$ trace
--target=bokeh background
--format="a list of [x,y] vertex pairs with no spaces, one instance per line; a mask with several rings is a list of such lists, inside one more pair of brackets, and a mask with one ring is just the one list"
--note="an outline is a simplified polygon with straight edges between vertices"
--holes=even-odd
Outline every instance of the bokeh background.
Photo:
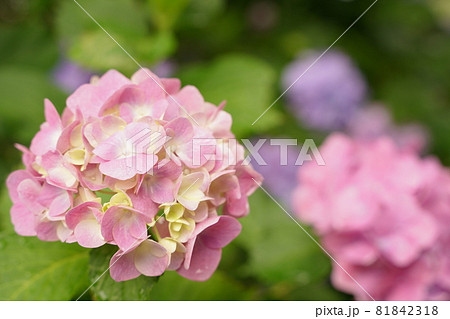
[[[226,99],[226,110],[233,115],[233,130],[238,138],[268,137],[305,139],[310,137],[319,145],[330,132],[338,130],[361,137],[388,134],[403,147],[417,148],[422,152],[437,155],[444,165],[450,165],[450,3],[446,0],[379,0],[293,88],[282,98],[253,126],[254,121],[292,82],[372,4],[373,0],[288,0],[284,1],[250,0],[79,0],[80,4],[141,64],[161,76],[180,77],[183,84],[196,84],[207,100],[217,104]],[[89,285],[93,270],[103,265],[89,259],[89,250],[62,243],[42,243],[35,239],[13,235],[9,215],[10,202],[4,184],[8,173],[20,167],[20,152],[14,148],[14,143],[28,145],[44,119],[43,98],[49,98],[61,112],[66,98],[77,87],[109,69],[116,69],[128,76],[138,69],[136,63],[71,0],[1,0],[0,7],[0,178],[1,186],[0,239],[0,299],[74,299]],[[251,214],[242,220],[243,230],[240,236],[225,249],[219,269],[209,281],[202,283],[191,282],[173,273],[164,274],[153,288],[135,290],[133,283],[119,284],[103,281],[82,298],[88,299],[229,300],[351,300],[352,296],[336,291],[330,283],[331,264],[328,258],[274,202],[259,189],[250,199]],[[266,188],[289,209],[289,193],[296,184],[294,165],[278,167],[275,160],[267,160],[274,165],[258,168],[266,176]],[[267,148],[267,157],[274,152]]]

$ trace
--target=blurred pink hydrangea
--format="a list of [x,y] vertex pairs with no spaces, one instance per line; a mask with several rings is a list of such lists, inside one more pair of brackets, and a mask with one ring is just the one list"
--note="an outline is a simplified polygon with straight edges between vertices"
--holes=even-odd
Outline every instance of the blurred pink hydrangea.
[[[320,149],[326,165],[321,167],[312,162],[307,163],[299,172],[300,186],[294,191],[293,206],[299,218],[306,223],[312,224],[320,236],[324,246],[347,272],[351,274],[360,285],[377,300],[450,300],[450,256],[448,252],[450,245],[450,174],[435,158],[420,159],[411,149],[399,149],[389,138],[381,138],[368,142],[356,141],[338,133],[329,137]],[[339,266],[333,265],[332,281],[337,288],[352,294],[359,300],[371,299]]]
[[129,79],[114,70],[79,87],[67,100],[67,105],[61,117],[50,101],[45,100],[45,122],[32,141],[30,149],[17,145],[23,153],[25,169],[12,172],[6,181],[13,203],[11,217],[17,233],[24,236],[35,236],[45,241],[77,242],[84,247],[93,248],[108,244],[116,245],[119,249],[110,262],[111,277],[117,281],[129,280],[141,275],[158,276],[169,270],[175,270],[183,276],[192,280],[206,280],[213,274],[220,261],[222,249],[240,233],[241,226],[237,219],[249,213],[248,197],[262,180],[261,176],[244,162],[243,147],[231,142],[234,137],[230,130],[232,122],[231,115],[223,110],[224,103],[218,107],[205,101],[199,91],[193,86],[181,87],[179,79],[159,78],[148,70],[142,68]]

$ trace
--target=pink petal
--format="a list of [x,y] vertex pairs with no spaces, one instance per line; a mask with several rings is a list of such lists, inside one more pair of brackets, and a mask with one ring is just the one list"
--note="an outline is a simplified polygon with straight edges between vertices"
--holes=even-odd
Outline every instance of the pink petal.
[[72,132],[73,132],[74,128],[80,124],[80,121],[76,120],[75,120],[68,126],[63,129],[57,143],[56,149],[63,154],[68,150],[71,148],[71,144],[70,140]]
[[197,224],[195,232],[201,239],[209,248],[221,248],[229,244],[232,240],[238,236],[240,232],[242,227],[240,223],[234,218],[230,216],[225,216],[223,215],[211,218],[210,218],[201,223]]
[[41,166],[47,171],[48,175],[46,179],[48,183],[58,187],[71,190],[75,188],[78,182],[77,178],[78,174],[74,166],[67,162],[63,156],[58,152],[54,151],[50,151],[42,156]]
[[6,181],[7,189],[8,187],[9,194],[13,202],[20,200],[18,192],[18,187],[21,182],[27,179],[33,179],[33,177],[27,171],[23,170],[18,170],[13,172],[8,176],[8,177]]
[[[193,86],[189,85],[184,87],[176,94],[174,96],[177,102],[182,105],[187,112],[192,113],[196,113],[203,110],[203,106],[205,102],[203,97],[197,88]],[[169,103],[174,103],[170,98],[169,99]],[[182,112],[182,114],[184,113],[186,112]]]
[[123,254],[123,251],[120,250],[112,256],[110,263],[110,274],[113,280],[118,281],[124,281],[133,279],[139,277],[140,275],[139,271],[136,268],[134,264],[134,251],[127,254]]
[[102,234],[106,241],[110,242],[113,241],[124,251],[130,250],[142,241],[147,237],[147,227],[146,223],[151,221],[149,218],[144,216],[134,209],[117,206],[113,206],[107,210],[103,218],[101,226],[102,230]]
[[111,95],[121,87],[130,83],[130,80],[115,70],[111,70],[106,73],[94,84],[85,84],[79,87],[67,100],[67,107],[75,114],[77,110],[81,111],[85,119],[98,116],[99,111],[102,106]]
[[193,127],[191,123],[188,119],[183,117],[179,117],[171,121],[164,126],[166,130],[167,134],[170,138],[170,139],[166,145],[177,145],[185,143],[192,139],[194,135],[194,131]]
[[61,120],[59,114],[51,101],[47,99],[44,100],[45,112],[45,116],[46,122],[51,124],[52,125],[61,125]]
[[171,270],[173,271],[177,270],[182,266],[185,256],[185,254],[184,253],[175,251],[175,252],[171,254],[170,260],[170,264],[167,266],[167,270]]
[[56,217],[66,212],[70,208],[72,201],[72,195],[67,191],[46,183],[45,182],[40,193],[38,203],[49,209],[49,217]]
[[101,204],[94,202],[85,202],[75,207],[68,211],[65,217],[66,222],[67,226],[71,229],[74,229],[78,223],[85,219],[95,218],[95,216],[93,210],[101,210]]
[[205,281],[209,279],[218,267],[221,257],[222,249],[218,248],[214,249],[209,248],[201,241],[197,242],[191,248],[190,246],[191,240],[187,245],[187,250],[186,254],[191,251],[192,258],[190,259],[189,268],[187,269],[182,266],[177,271],[180,275],[188,279],[198,281]]
[[94,248],[102,246],[106,242],[101,234],[101,226],[96,219],[84,219],[78,223],[74,230],[74,234],[78,243],[82,246],[88,248]]
[[208,279],[216,269],[219,263],[221,255],[221,248],[225,246],[239,234],[241,229],[240,223],[232,217],[228,216],[217,216],[208,219],[201,223],[197,224],[196,228],[192,237],[188,242],[186,246],[186,252],[184,264],[178,271],[181,275],[189,279],[202,281]]
[[145,102],[146,98],[144,91],[135,85],[127,85],[116,91],[114,93],[103,105],[99,113],[100,116],[103,116],[111,112],[111,109],[116,108],[118,109],[118,106],[123,103],[127,103],[132,105],[141,104]]
[[63,214],[70,208],[71,204],[71,198],[68,192],[65,192],[57,197],[53,200],[49,207],[49,216],[51,217],[55,217],[60,216]]
[[49,151],[55,150],[57,145],[58,140],[62,130],[62,126],[61,121],[57,112],[55,108],[51,102],[46,99],[45,102],[45,112],[47,121],[41,125],[41,130],[36,134],[31,143],[30,149],[33,154],[38,155],[42,155]]
[[57,234],[57,229],[59,222],[55,222],[52,221],[48,222],[42,222],[37,225],[36,228],[37,237],[41,240],[44,241],[58,241],[59,239],[58,235]]
[[146,81],[150,79],[150,80],[154,81],[159,84],[162,85],[162,82],[161,82],[159,77],[148,69],[149,68],[142,68],[140,69],[132,75],[131,80],[134,84],[135,83],[139,84]]
[[[126,251],[130,250],[130,248],[135,246],[137,242],[144,240],[146,236],[141,236],[142,238],[140,240],[134,237],[130,232],[129,226],[123,223],[125,222],[120,221],[119,222],[115,224],[113,228],[113,232],[114,242],[118,245],[120,249]],[[140,233],[145,235],[145,233],[146,229],[145,224],[140,227]]]
[[144,215],[148,218],[153,219],[157,213],[159,209],[157,204],[154,203],[150,197],[149,193],[146,190],[146,188],[141,188],[137,194],[130,192],[127,193],[130,198],[133,205],[133,208],[138,211]]
[[97,191],[102,189],[106,187],[105,186],[103,180],[103,176],[99,169],[98,170],[98,165],[94,164],[89,164],[84,171],[79,171],[78,174],[79,179],[82,186],[89,189],[93,191]]
[[168,178],[152,179],[148,179],[154,182],[150,184],[150,193],[151,199],[155,202],[160,204],[173,202],[175,198],[174,191],[174,182]]
[[18,203],[12,206],[11,211],[11,220],[14,226],[15,231],[20,235],[25,236],[36,236],[35,225],[35,215],[22,204]]
[[169,264],[169,257],[168,253],[164,247],[157,243],[151,240],[144,240],[141,244],[135,251],[135,265],[137,270],[141,273],[147,276],[159,276],[163,274]]
[[93,153],[98,156],[104,160],[112,160],[117,158],[122,155],[122,149],[124,148],[125,144],[123,133],[124,132],[120,131],[110,136],[106,141],[102,143],[93,150]]
[[[34,180],[30,179],[26,179],[21,182],[18,187],[17,190],[20,200],[24,205],[28,207],[29,210],[33,212],[38,212],[44,208],[39,204],[38,200],[40,196],[40,193],[42,188],[40,184]],[[42,206],[47,206],[46,204]]]
[[39,175],[32,167],[33,162],[35,161],[36,157],[31,151],[24,146],[16,143],[15,145],[16,149],[17,149],[23,153],[22,156],[22,161],[26,168],[26,171],[30,172],[33,175]]
[[162,78],[161,81],[167,93],[171,95],[175,94],[179,91],[181,86],[181,82],[179,79],[173,78]]
[[137,174],[144,174],[150,170],[157,161],[157,156],[152,154],[138,158],[134,157],[123,158],[109,161],[110,162],[101,163],[99,167],[101,172],[106,175],[119,180],[125,180],[129,179],[133,177]]

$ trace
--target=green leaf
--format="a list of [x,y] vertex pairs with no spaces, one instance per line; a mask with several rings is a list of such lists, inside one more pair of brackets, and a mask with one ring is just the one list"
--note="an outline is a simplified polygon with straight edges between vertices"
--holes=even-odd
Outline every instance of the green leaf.
[[15,137],[11,144],[16,142],[28,145],[33,137],[39,129],[40,124],[44,121],[44,98],[49,98],[60,111],[64,107],[66,95],[59,90],[56,86],[51,83],[48,74],[42,71],[20,66],[9,66],[0,68],[0,95],[2,98],[0,102],[0,124],[4,131],[8,133],[8,137]]
[[[113,68],[125,73],[131,73],[139,67],[111,38],[110,38],[100,29],[82,33],[77,41],[71,46],[69,53],[70,58],[87,68],[103,71]],[[116,40],[123,45],[128,46],[124,44],[122,36],[115,36]],[[132,56],[134,56],[134,52],[130,51]]]
[[14,234],[1,233],[0,238],[0,300],[69,300],[82,291],[88,285],[88,250],[77,245],[54,242],[43,242],[35,238],[20,237]]
[[110,260],[113,254],[117,251],[117,247],[110,245],[106,245],[92,250],[90,254],[90,267],[89,276],[92,283],[96,283],[90,288],[94,294],[95,299],[102,300],[116,301],[125,300],[137,300],[141,301],[150,299],[150,293],[154,285],[158,281],[158,277],[153,277],[141,276],[135,279],[123,282],[115,282],[110,276],[108,269]]
[[51,68],[57,61],[59,53],[58,46],[54,38],[50,36],[48,32],[42,24],[37,23],[33,23],[29,25],[21,25],[18,27],[4,27],[0,28],[0,64],[5,65],[17,64],[24,66],[30,66],[44,70]]
[[[237,244],[247,248],[249,255],[249,260],[245,267],[242,271],[251,275],[255,275],[264,282],[272,284],[284,281],[304,285],[310,284],[328,277],[330,270],[330,260],[324,253],[292,219],[285,214],[262,190],[258,190],[250,199],[251,214],[240,220],[243,226],[242,232],[236,240]],[[311,229],[305,228],[311,234]]]
[[8,173],[20,163],[20,153],[13,145],[17,143],[29,146],[32,137],[36,134],[44,120],[44,98],[49,98],[60,111],[65,103],[66,95],[62,92],[53,84],[47,70],[37,69],[33,67],[21,65],[9,65],[7,66],[0,66],[0,96],[2,97],[0,101],[0,145],[2,148],[2,156],[0,156],[0,182],[2,182]]
[[172,29],[178,18],[185,8],[189,1],[190,0],[173,0],[169,1],[165,0],[147,0],[148,8],[153,22],[158,29],[163,30],[168,30]]
[[4,231],[6,230],[11,231],[13,230],[13,226],[11,222],[10,215],[10,211],[12,204],[12,203],[9,197],[8,191],[6,187],[2,187],[2,189],[0,195],[0,230]]
[[220,15],[225,10],[226,4],[224,0],[191,0],[179,20],[180,28],[184,27],[185,28],[198,28],[205,27],[212,21]]
[[[80,37],[79,41],[75,42],[69,51],[70,57],[84,66],[88,68],[104,71],[113,68],[129,75],[135,72],[140,67],[120,46],[105,34],[102,30],[99,29],[83,33]],[[145,36],[138,38],[125,38],[120,35],[114,37],[139,64],[148,63],[153,63],[167,57],[175,48],[175,39],[171,33],[159,33],[153,36]]]
[[[103,27],[114,36],[118,33],[124,37],[132,37],[143,36],[147,33],[145,17],[145,11],[142,9],[137,1],[129,0],[117,0],[113,1],[107,0],[97,0],[95,1],[81,0],[76,1],[81,5],[82,9],[73,1],[64,1],[59,4],[56,16],[56,25],[59,36],[67,43],[71,44],[76,41],[81,34],[88,31],[99,30],[99,26],[88,16],[87,12]],[[108,37],[105,32],[105,37]]]
[[73,2],[63,2],[57,16],[57,24],[60,36],[67,45],[70,58],[85,67],[102,72],[114,68],[128,75],[134,73],[139,67],[133,59],[136,59],[139,64],[146,65],[155,63],[167,57],[175,51],[176,43],[173,33],[163,31],[149,34],[144,7],[137,2],[130,0],[119,0],[115,1],[99,0],[97,1],[80,1],[80,5],[111,35],[114,40],[101,28],[81,9]]
[[163,300],[170,301],[181,300],[185,301],[214,300],[251,300],[255,292],[253,289],[249,289],[243,284],[238,282],[227,276],[222,271],[216,271],[210,279],[204,282],[200,282],[192,281],[182,277],[175,272],[169,271],[162,275],[158,283],[154,288],[151,294],[152,300]]
[[228,101],[225,110],[231,113],[233,117],[233,131],[237,137],[243,137],[253,132],[261,132],[278,124],[281,119],[280,113],[274,108],[268,112],[252,127],[252,123],[267,109],[274,99],[274,87],[276,78],[274,70],[265,62],[253,57],[245,55],[225,55],[207,65],[192,66],[180,74],[182,80],[184,85],[191,84],[197,86],[207,101],[217,104],[225,100]]

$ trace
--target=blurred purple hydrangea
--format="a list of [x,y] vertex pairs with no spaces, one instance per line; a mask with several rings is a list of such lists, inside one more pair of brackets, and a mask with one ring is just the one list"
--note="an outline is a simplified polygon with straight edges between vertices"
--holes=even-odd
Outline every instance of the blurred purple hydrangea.
[[[292,192],[298,184],[295,177],[298,167],[295,167],[295,163],[299,154],[299,150],[297,146],[287,146],[287,165],[283,165],[281,160],[280,145],[271,145],[269,139],[268,138],[257,152],[267,165],[258,161],[251,155],[251,163],[254,169],[261,174],[264,178],[263,186],[272,194],[277,198],[281,200],[285,206],[290,206]],[[252,141],[252,145],[256,145],[256,141]]]
[[74,91],[81,85],[85,83],[89,83],[91,78],[94,74],[88,70],[85,69],[77,64],[66,59],[62,59],[57,65],[54,69],[52,73],[53,79],[56,85],[65,91],[70,93]]
[[152,69],[152,71],[159,77],[165,77],[165,78],[173,76],[177,69],[177,64],[174,62],[170,60],[164,60],[156,64]]
[[326,131],[338,130],[344,128],[357,109],[364,104],[368,91],[365,79],[349,57],[341,52],[334,51],[326,54],[321,58],[307,71],[305,71],[320,57],[320,52],[309,52],[287,66],[283,73],[282,81],[284,91],[297,80],[302,74],[306,72],[286,93],[289,105],[294,114],[302,123],[311,128]]

